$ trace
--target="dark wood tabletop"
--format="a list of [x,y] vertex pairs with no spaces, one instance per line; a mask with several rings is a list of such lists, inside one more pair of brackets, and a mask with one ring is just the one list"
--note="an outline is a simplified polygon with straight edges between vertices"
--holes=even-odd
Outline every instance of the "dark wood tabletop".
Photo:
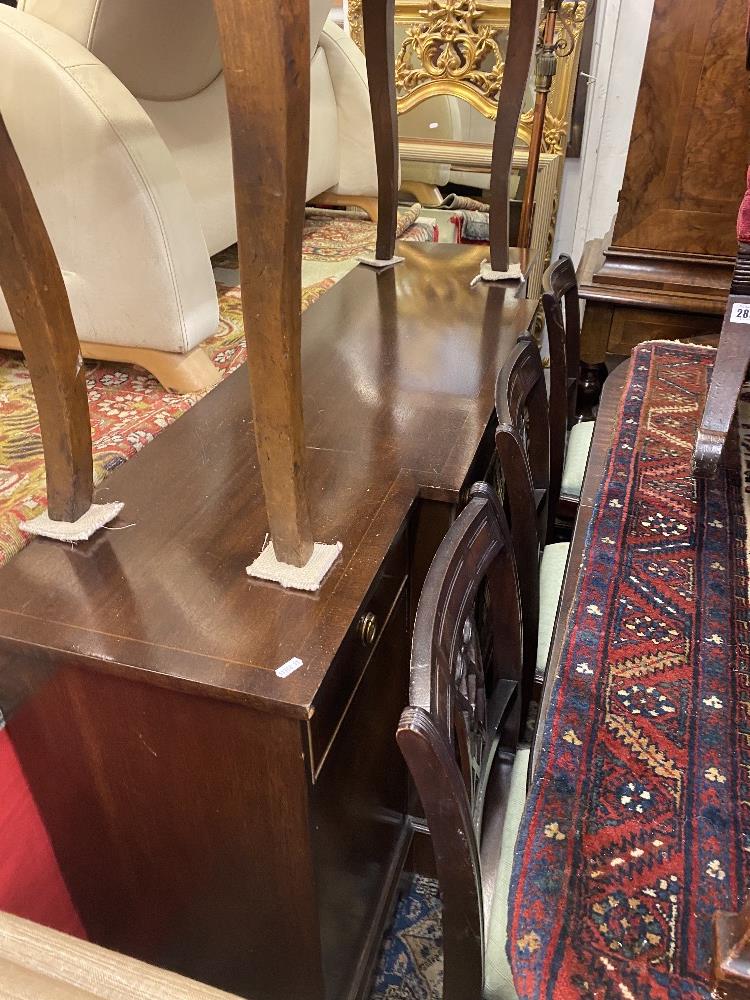
[[[303,380],[306,429],[306,472],[316,541],[343,543],[343,553],[318,594],[301,594],[248,578],[244,569],[260,551],[268,530],[255,450],[249,382],[244,366],[107,479],[96,499],[125,501],[124,511],[112,528],[75,547],[36,539],[0,572],[0,649],[6,691],[14,655],[50,663],[91,664],[117,674],[139,672],[141,679],[163,685],[189,688],[299,718],[310,718],[318,686],[417,496],[455,501],[473,456],[492,419],[496,373],[518,337],[530,326],[537,303],[526,300],[523,285],[469,285],[487,249],[482,247],[402,243],[398,251],[407,261],[380,273],[360,265],[305,313],[303,320]],[[275,669],[297,655],[305,665],[284,680]]]
[[619,407],[628,373],[629,361],[620,364],[609,376],[604,384],[599,406],[577,518],[570,549],[567,567],[540,708],[537,730],[538,737],[535,741],[533,752],[533,766],[535,770],[541,749],[546,717],[556,678],[561,668],[563,651],[568,629],[567,625],[575,597],[579,577],[584,557],[585,543],[599,488],[603,480]]

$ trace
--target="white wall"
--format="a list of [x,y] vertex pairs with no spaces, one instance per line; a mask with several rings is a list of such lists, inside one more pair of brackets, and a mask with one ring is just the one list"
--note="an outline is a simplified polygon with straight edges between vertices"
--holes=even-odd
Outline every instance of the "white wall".
[[597,0],[594,44],[581,155],[580,159],[570,159],[565,163],[554,250],[554,257],[561,252],[570,253],[577,264],[580,259],[584,245],[588,240],[604,237],[609,231],[617,211],[618,197],[623,177],[654,0]]

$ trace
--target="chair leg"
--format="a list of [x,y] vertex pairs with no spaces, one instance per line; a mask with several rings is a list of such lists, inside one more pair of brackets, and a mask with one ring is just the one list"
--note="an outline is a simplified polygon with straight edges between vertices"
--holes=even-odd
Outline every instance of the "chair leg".
[[[81,352],[85,359],[138,365],[156,377],[162,386],[169,391],[181,394],[205,391],[219,383],[221,376],[205,352],[199,347],[184,355],[171,352],[145,348],[127,347],[89,342],[80,342]],[[0,333],[0,349],[22,351],[20,342],[16,334]]]
[[724,325],[714,367],[711,383],[696,441],[693,462],[695,476],[710,477],[716,474],[722,455],[725,443],[734,415],[739,395],[750,361],[750,331]]

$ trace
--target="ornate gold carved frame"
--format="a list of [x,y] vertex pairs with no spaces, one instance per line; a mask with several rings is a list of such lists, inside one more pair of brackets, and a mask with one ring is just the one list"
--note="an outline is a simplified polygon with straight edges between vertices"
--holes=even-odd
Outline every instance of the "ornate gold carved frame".
[[[406,35],[396,55],[397,110],[401,115],[430,97],[441,95],[462,98],[488,119],[495,119],[497,111],[497,97],[504,67],[503,40],[509,30],[510,0],[395,0],[395,22],[407,26]],[[572,50],[573,54],[559,59],[547,109],[542,151],[554,155],[565,150],[578,66],[578,52],[587,6],[584,2],[579,4],[572,25],[571,16],[575,5],[568,0],[562,6],[562,16],[558,34],[562,43]],[[349,31],[358,46],[363,49],[362,0],[348,0]],[[520,145],[528,145],[532,131],[533,108],[521,115],[517,136]]]

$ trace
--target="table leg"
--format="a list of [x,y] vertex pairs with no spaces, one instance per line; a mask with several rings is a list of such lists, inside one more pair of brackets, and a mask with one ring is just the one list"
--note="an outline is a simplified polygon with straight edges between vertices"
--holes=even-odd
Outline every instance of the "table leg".
[[397,219],[399,158],[395,82],[394,19],[395,0],[363,0],[362,5],[365,50],[375,146],[378,182],[378,209],[376,255],[377,260],[389,260],[394,256]]
[[304,476],[304,439],[301,372],[301,258],[309,136],[310,67],[308,0],[280,4],[273,0],[214,0],[222,48],[232,141],[243,312],[254,410],[256,441],[270,530],[278,560],[302,567],[312,555],[313,541]]
[[27,179],[4,122],[0,114],[0,282],[29,370],[38,410],[45,461],[49,518],[56,521],[74,522],[90,509],[93,492],[92,449],[85,371],[66,289],[53,247]]

